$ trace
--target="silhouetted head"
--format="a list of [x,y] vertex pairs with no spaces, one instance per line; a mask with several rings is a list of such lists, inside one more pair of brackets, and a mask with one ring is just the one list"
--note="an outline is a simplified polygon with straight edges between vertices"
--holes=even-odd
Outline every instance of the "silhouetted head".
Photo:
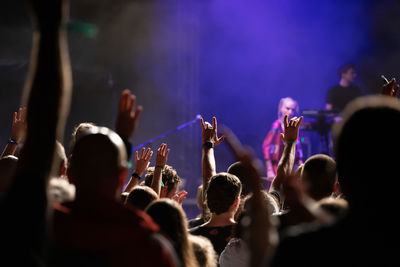
[[239,161],[238,161],[229,166],[227,172],[228,173],[235,175],[237,177],[238,177],[242,184],[242,188],[241,195],[244,196],[248,195],[250,192],[250,191],[246,183],[248,177],[250,177],[250,175],[248,171],[248,168],[244,167],[242,163]]
[[209,209],[211,213],[219,214],[230,211],[235,212],[239,204],[239,198],[241,191],[241,183],[239,179],[234,175],[227,173],[218,173],[211,178],[208,187],[206,191],[206,202]]
[[[398,100],[390,97],[380,96],[370,96],[359,98],[350,103],[345,109],[343,113],[343,120],[334,126],[335,149],[339,183],[344,196],[349,202],[350,210],[365,209],[372,213],[376,213],[383,210],[392,212],[398,206],[393,206],[398,200],[398,190],[400,187],[399,170],[399,159],[400,143],[397,139],[398,127],[400,124],[400,106]],[[377,191],[384,192],[384,203],[374,200]]]
[[145,210],[148,205],[153,201],[158,199],[158,196],[155,191],[151,188],[147,186],[136,186],[132,190],[127,197],[126,202],[126,203],[131,205],[141,210]]
[[161,231],[168,236],[173,245],[178,256],[181,261],[183,266],[192,266],[195,260],[194,256],[193,251],[188,238],[187,223],[186,216],[181,206],[175,201],[170,199],[164,198],[152,202],[145,210],[160,227]]
[[326,155],[322,154],[318,154],[312,156],[305,161],[302,172],[301,178],[302,186],[304,189],[306,194],[315,200],[319,200],[325,197],[329,196],[333,193],[335,185],[337,181],[337,176],[336,163],[334,159]]
[[73,129],[73,131],[71,135],[71,141],[70,148],[72,149],[76,141],[80,137],[81,133],[91,128],[96,126],[94,123],[90,122],[83,122],[79,124]]
[[126,150],[123,142],[119,135],[105,127],[101,127],[93,126],[81,132],[73,148],[68,173],[69,178],[76,186],[76,192],[78,197],[79,192],[88,192],[101,191],[107,194],[118,194],[118,199],[120,196],[120,190],[123,185],[127,169],[127,159]]

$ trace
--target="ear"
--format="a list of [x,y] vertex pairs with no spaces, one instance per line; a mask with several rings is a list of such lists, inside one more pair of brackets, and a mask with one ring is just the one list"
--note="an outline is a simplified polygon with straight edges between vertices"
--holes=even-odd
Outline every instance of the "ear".
[[233,206],[235,210],[239,207],[240,201],[240,196],[238,196],[233,204]]

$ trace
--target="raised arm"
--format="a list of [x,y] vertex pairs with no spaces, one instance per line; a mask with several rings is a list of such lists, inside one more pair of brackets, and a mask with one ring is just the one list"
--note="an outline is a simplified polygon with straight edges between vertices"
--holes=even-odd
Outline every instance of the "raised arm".
[[[57,0],[31,0],[30,4],[34,23],[33,40],[29,73],[24,89],[22,106],[27,105],[27,128],[26,139],[20,154],[14,181],[7,196],[2,202],[2,220],[1,225],[3,243],[8,245],[7,251],[3,251],[3,255],[19,255],[13,259],[15,266],[26,259],[41,258],[44,241],[48,235],[45,231],[46,213],[46,184],[52,165],[53,156],[57,139],[62,140],[65,124],[69,110],[71,91],[71,75],[68,52],[67,53],[66,23],[68,11],[67,1]],[[21,212],[21,207],[27,206],[27,199],[30,207]],[[26,218],[29,218],[29,228],[26,224]]]
[[217,121],[215,117],[213,117],[213,124],[207,123],[209,122],[204,122],[203,118],[200,118],[201,127],[202,131],[202,165],[203,187],[205,191],[208,186],[208,184],[211,177],[216,174],[216,166],[214,154],[214,147],[218,146],[224,139],[224,136],[218,137],[217,132]]
[[149,165],[151,157],[152,157],[153,153],[149,147],[147,150],[143,147],[141,151],[140,156],[139,155],[138,151],[135,152],[135,168],[129,181],[127,185],[124,190],[124,192],[126,192],[130,193],[133,189],[138,183],[141,177],[147,169]]
[[160,196],[161,188],[162,177],[162,173],[166,164],[168,155],[170,150],[171,149],[166,149],[167,145],[163,143],[157,151],[155,168],[151,185],[151,188],[156,192],[158,196]]
[[262,162],[254,157],[254,154],[251,149],[242,146],[240,142],[234,134],[230,130],[225,128],[224,132],[228,144],[239,161],[241,161],[244,167],[248,169],[246,172],[250,175],[246,177],[249,187],[253,194],[252,198],[251,207],[249,211],[250,219],[250,223],[247,227],[247,235],[246,241],[250,249],[250,266],[253,267],[266,266],[273,250],[277,243],[277,236],[274,224],[264,200],[263,194],[261,192],[262,188],[261,177]]
[[8,155],[14,155],[16,151],[17,147],[17,146],[21,141],[25,135],[27,126],[26,121],[26,109],[25,107],[21,107],[16,113],[15,111],[13,115],[12,126],[11,135],[5,148],[0,158],[1,158]]
[[[274,179],[269,190],[270,192],[275,191],[281,192],[281,187],[285,177],[286,177],[292,173],[295,157],[295,153],[296,143],[298,138],[299,128],[304,117],[297,118],[297,117],[292,118],[289,122],[287,115],[284,118],[284,133],[281,134],[281,137],[285,145],[284,150],[282,156],[278,165],[276,177]],[[282,202],[282,200],[279,201]]]
[[141,113],[143,109],[142,106],[139,106],[135,109],[136,96],[131,93],[127,88],[121,94],[119,103],[117,119],[116,118],[115,130],[120,136],[124,142],[127,150],[128,160],[130,159],[132,146],[129,140],[133,134],[135,130]]

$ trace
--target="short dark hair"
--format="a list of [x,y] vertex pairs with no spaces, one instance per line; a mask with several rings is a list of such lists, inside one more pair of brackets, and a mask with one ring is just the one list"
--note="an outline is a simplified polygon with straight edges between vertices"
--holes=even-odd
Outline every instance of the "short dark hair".
[[147,186],[136,186],[129,194],[126,199],[126,203],[131,205],[141,210],[145,210],[148,205],[155,200],[159,198],[155,191],[151,188]]
[[346,63],[348,64],[342,65],[339,69],[339,74],[340,78],[342,75],[343,74],[347,73],[350,69],[354,69],[355,71],[356,67],[355,65],[351,63]]
[[334,187],[337,181],[337,174],[336,163],[334,159],[326,155],[322,154],[316,154],[307,159],[304,164],[302,174],[302,181],[307,183],[308,187],[308,195],[315,200],[319,200],[325,197],[329,196],[333,193]]
[[212,213],[221,214],[228,211],[232,205],[239,196],[241,192],[242,185],[239,179],[234,175],[227,173],[218,173],[212,177],[209,183],[206,193],[206,199],[208,207]]
[[[164,185],[168,186],[168,193],[174,188],[175,184],[180,184],[181,180],[176,171],[173,167],[169,165],[165,165],[162,175],[162,181]],[[149,167],[145,176],[145,185],[149,187],[151,186],[152,181],[154,173],[154,167]]]

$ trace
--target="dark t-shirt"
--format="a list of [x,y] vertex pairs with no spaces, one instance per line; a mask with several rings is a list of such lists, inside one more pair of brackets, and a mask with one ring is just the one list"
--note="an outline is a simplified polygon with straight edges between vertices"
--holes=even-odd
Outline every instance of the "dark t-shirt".
[[357,86],[353,85],[347,86],[349,87],[344,87],[339,84],[329,89],[327,94],[326,103],[332,105],[332,110],[334,110],[338,112],[341,112],[348,103],[354,99],[358,97],[363,95],[362,89]]
[[215,250],[218,255],[219,256],[225,248],[230,239],[231,239],[232,225],[227,225],[229,226],[217,227],[198,226],[189,230],[191,234],[196,235],[200,235],[205,237],[209,239],[213,245]]

